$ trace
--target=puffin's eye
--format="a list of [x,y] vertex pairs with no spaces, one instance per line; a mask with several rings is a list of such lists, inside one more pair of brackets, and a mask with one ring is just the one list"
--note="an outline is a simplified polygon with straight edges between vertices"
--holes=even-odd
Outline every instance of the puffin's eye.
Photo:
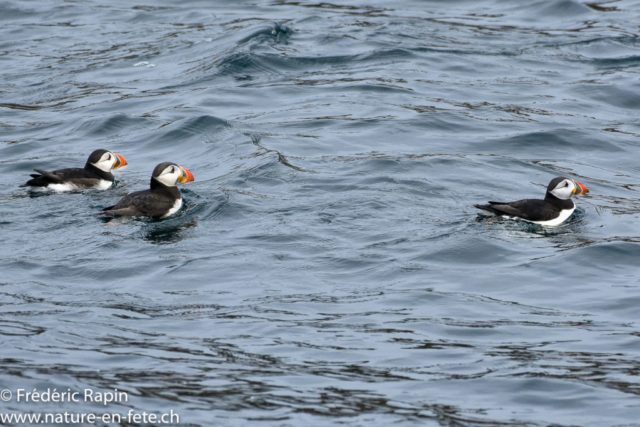
[[565,183],[565,187],[568,187],[568,183]]
[[111,160],[111,156],[109,153],[107,160]]
[[175,172],[175,168],[173,166],[170,173],[174,173]]

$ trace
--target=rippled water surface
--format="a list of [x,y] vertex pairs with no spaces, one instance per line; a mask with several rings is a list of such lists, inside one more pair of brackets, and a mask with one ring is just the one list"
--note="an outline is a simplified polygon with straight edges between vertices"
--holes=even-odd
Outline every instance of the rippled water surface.
[[[182,426],[428,425],[433,426],[640,426],[640,197],[640,3],[636,1],[359,1],[336,3],[305,1],[58,1],[0,2],[0,272],[0,389],[126,391],[130,401],[110,404],[0,402],[3,412],[177,412]],[[562,175],[581,180],[591,193],[576,198],[578,209],[565,225],[547,229],[511,221],[493,221],[479,215],[473,203],[541,197],[551,178]],[[177,216],[161,221],[137,219],[104,221],[95,214],[130,192],[147,188],[153,166],[167,160],[191,169],[197,181],[181,186],[185,204]],[[20,187],[34,168],[49,170],[83,165],[90,151],[102,147],[123,154],[130,165],[116,172],[117,184],[112,190],[33,196]]]

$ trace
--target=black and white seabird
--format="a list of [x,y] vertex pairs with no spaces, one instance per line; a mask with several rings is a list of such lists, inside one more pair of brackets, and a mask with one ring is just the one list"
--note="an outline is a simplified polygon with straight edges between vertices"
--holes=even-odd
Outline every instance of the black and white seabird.
[[489,201],[487,205],[474,205],[476,208],[491,212],[498,216],[509,219],[519,219],[538,224],[549,226],[555,226],[561,224],[571,216],[576,207],[574,203],[571,199],[572,196],[587,193],[589,190],[580,182],[564,177],[558,177],[551,180],[548,186],[544,200],[534,199],[528,199],[507,203]]
[[174,163],[168,162],[164,162],[156,166],[152,174],[150,182],[150,189],[136,192],[129,194],[119,201],[116,205],[105,208],[103,215],[108,217],[131,216],[144,216],[156,219],[163,219],[177,212],[182,207],[182,196],[176,184],[194,181],[194,176],[189,170]]
[[32,179],[20,187],[31,187],[32,190],[42,190],[46,189],[58,192],[86,189],[95,189],[104,190],[108,189],[113,185],[114,177],[111,170],[120,168],[127,165],[127,161],[121,155],[102,149],[94,151],[89,157],[84,168],[70,168],[57,170],[50,172],[38,169],[33,169],[39,174],[31,174]]

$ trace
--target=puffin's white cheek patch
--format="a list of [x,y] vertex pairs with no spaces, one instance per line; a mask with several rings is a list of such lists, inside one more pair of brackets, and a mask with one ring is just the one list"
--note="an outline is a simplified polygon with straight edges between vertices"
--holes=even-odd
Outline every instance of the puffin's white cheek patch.
[[179,175],[179,171],[177,171],[173,173],[165,173],[161,175],[157,178],[160,182],[168,186],[176,186]]
[[555,188],[551,192],[552,194],[561,199],[570,199],[573,194],[574,186],[572,182],[567,181],[563,181]]
[[109,159],[107,160],[108,155],[107,157],[105,157],[95,164],[95,166],[103,171],[108,172],[112,170],[114,164],[114,160],[113,156]]

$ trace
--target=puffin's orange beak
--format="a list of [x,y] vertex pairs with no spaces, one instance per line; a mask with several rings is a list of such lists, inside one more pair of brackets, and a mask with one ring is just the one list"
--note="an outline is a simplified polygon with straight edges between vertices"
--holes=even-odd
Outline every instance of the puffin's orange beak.
[[115,163],[113,167],[113,169],[118,169],[127,165],[128,164],[125,158],[120,155],[116,153],[113,153],[116,157]]
[[576,195],[588,193],[589,191],[583,184],[577,181],[574,181],[575,185],[576,183],[576,189],[575,187],[574,194]]
[[191,182],[194,181],[194,177],[192,173],[187,169],[183,167],[180,167],[182,171],[182,173],[178,180],[180,184],[181,183]]

